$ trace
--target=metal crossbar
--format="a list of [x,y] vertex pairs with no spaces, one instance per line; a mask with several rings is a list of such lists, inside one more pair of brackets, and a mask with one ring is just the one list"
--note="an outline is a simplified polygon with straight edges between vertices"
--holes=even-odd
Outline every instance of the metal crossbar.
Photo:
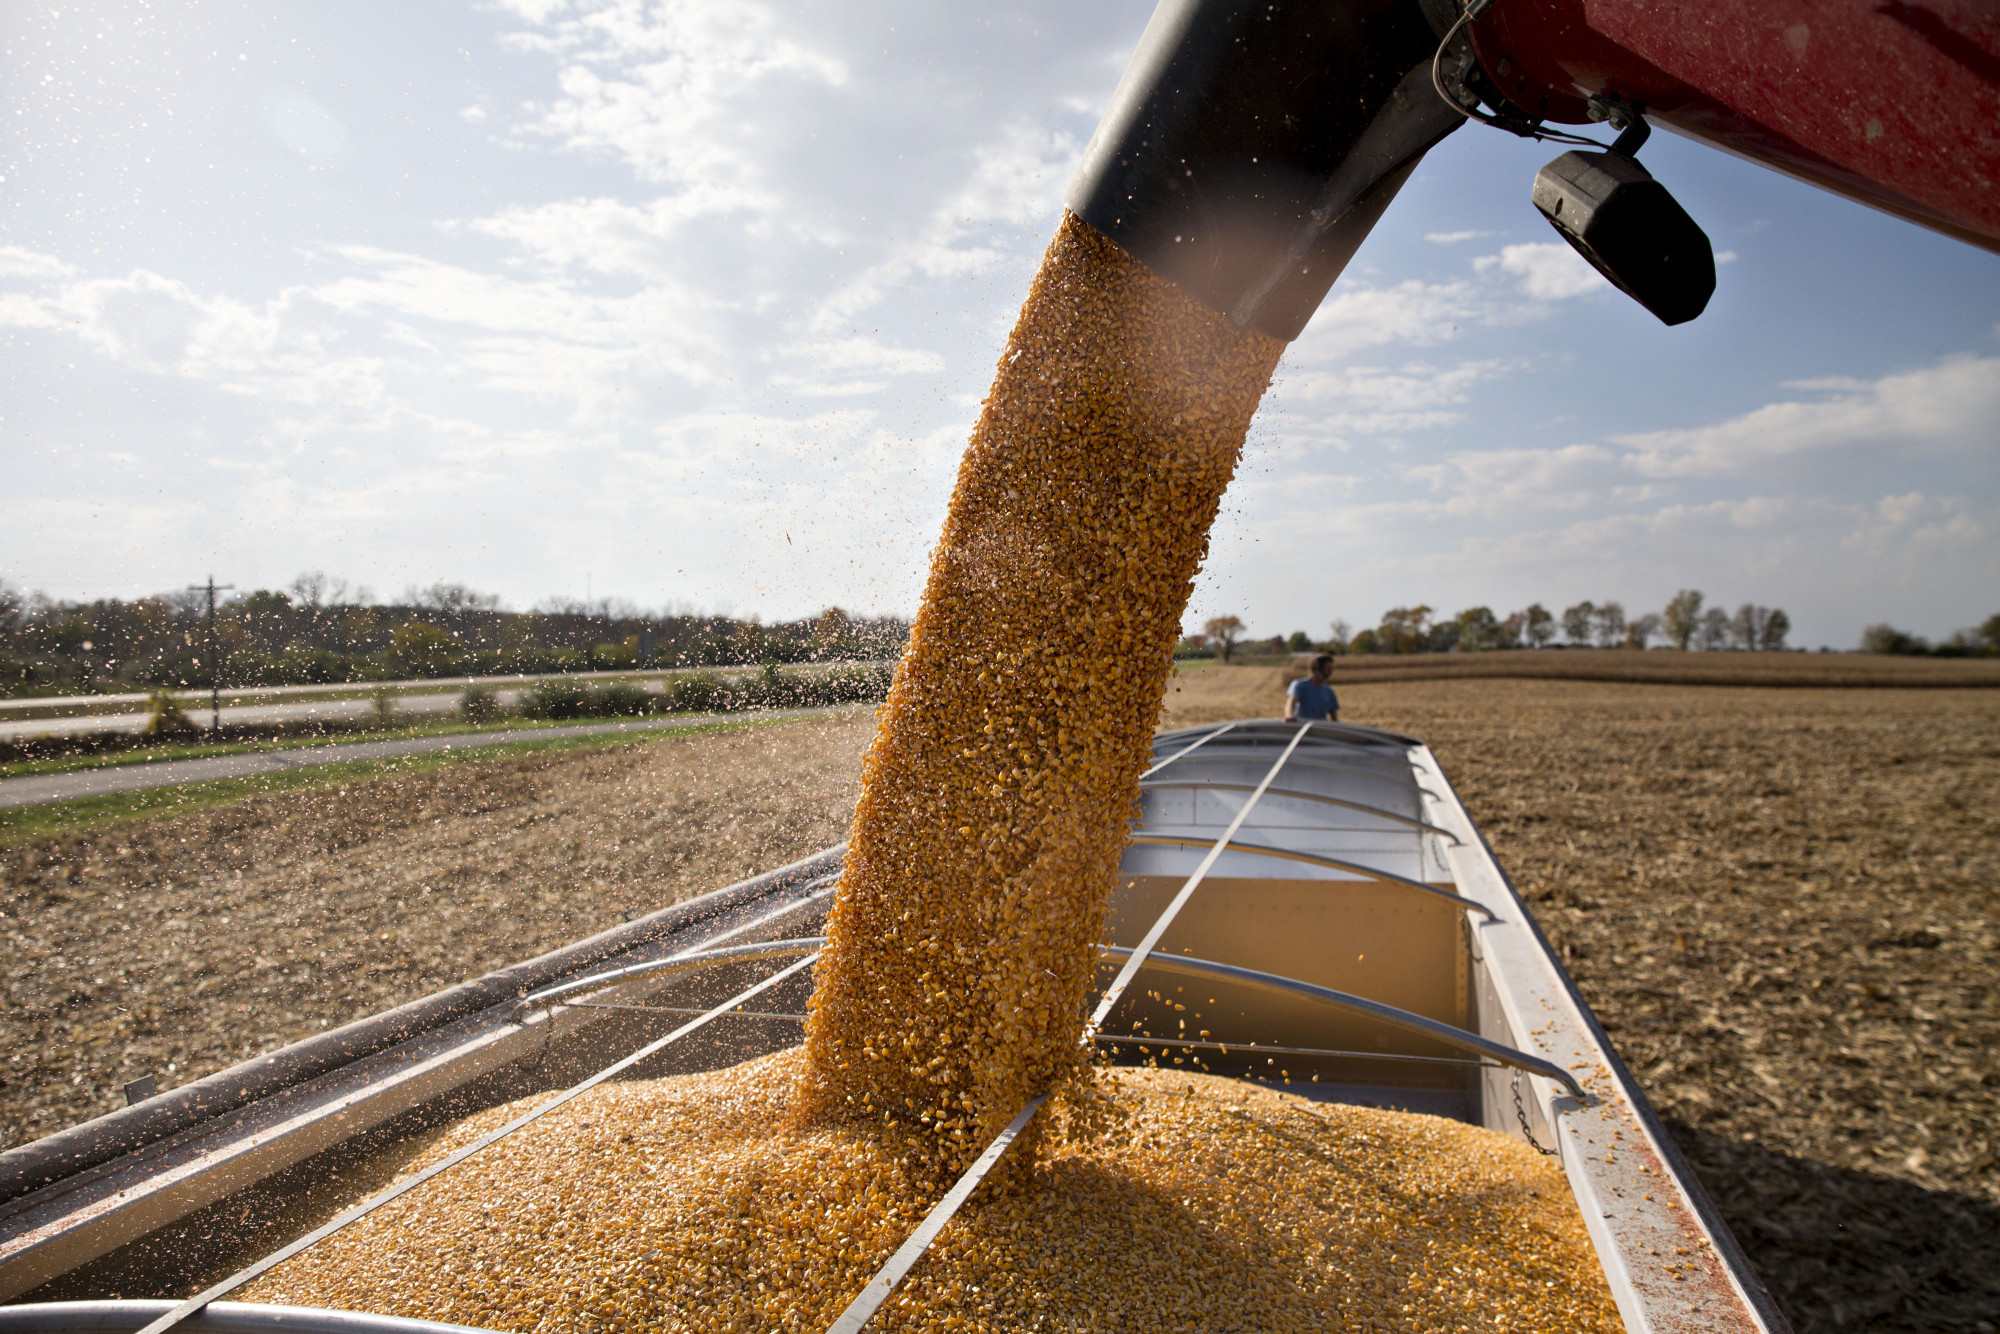
[[[598,1009],[616,1011],[676,1015],[684,1015],[704,1013],[699,1007],[684,1007],[652,1006],[603,1002],[582,1001],[568,1003],[566,1008],[579,1009]],[[804,1022],[807,1017],[805,1013],[750,1011],[736,1010],[728,1017],[737,1018],[766,1019]]]
[[1155,773],[1178,760],[1216,737],[1220,736],[1235,727],[1236,723],[1232,721],[1204,735],[1191,744],[1165,759],[1157,762],[1141,774],[1141,780]]
[[[1347,1010],[1469,1052],[1475,1052],[1504,1064],[1559,1083],[1580,1100],[1588,1100],[1589,1095],[1575,1076],[1558,1065],[1515,1048],[1395,1006],[1270,973],[1186,956],[1163,954],[1150,961],[1150,966],[1164,972],[1175,972],[1209,981],[1229,982]],[[1107,958],[1127,953],[1118,947],[1100,946]]]
[[1462,1057],[1444,1057],[1338,1049],[1268,1046],[1255,1043],[1227,1043],[1209,1040],[1166,1039],[1147,1036],[1117,1036],[1100,1034],[1094,1040],[1099,1044],[1186,1050],[1193,1049],[1218,1051],[1226,1055],[1293,1055],[1390,1062],[1434,1064],[1476,1068],[1507,1069],[1502,1063]]
[[769,912],[705,938],[699,946],[692,946],[661,959],[624,967],[533,992],[517,1001],[515,1013],[517,1020],[524,1010],[557,997],[623,977],[666,969],[714,952],[713,946],[755,930],[787,916],[792,915],[835,892],[839,876],[837,872],[808,882],[802,888],[812,891]]
[[[1462,845],[1462,839],[1451,831],[1416,818],[1363,803],[1294,789],[1271,788],[1267,791],[1266,796],[1312,801],[1344,808],[1398,822],[1428,833],[1448,838],[1456,845]],[[1164,780],[1140,783],[1142,791],[1181,790],[1254,791],[1253,785],[1201,780]]]
[[517,1002],[511,1017],[515,1023],[525,1022],[527,1014],[538,1006],[578,1008],[582,1003],[561,1001],[561,997],[581,992],[601,990],[635,977],[701,970],[726,964],[754,962],[769,958],[793,955],[818,947],[819,937],[762,942],[719,949],[686,950],[667,958],[595,974],[531,994]]
[[[1322,855],[1263,845],[1235,843],[1228,849],[1234,852],[1282,859],[1349,872],[1367,879],[1412,889],[1453,902],[1462,908],[1480,912],[1490,921],[1498,920],[1495,914],[1483,904],[1428,883],[1356,863]],[[1195,836],[1136,834],[1129,839],[1132,844],[1156,846],[1209,847],[1208,840]],[[1204,861],[1204,867],[1212,863],[1213,854]]]
[[664,1037],[649,1044],[412,1177],[343,1212],[331,1222],[178,1305],[143,1327],[137,1334],[161,1334],[189,1316],[388,1203],[625,1070],[810,966],[820,956],[814,952],[730,998]]
[[934,1207],[906,1241],[877,1272],[829,1328],[826,1334],[858,1334],[890,1295],[1022,1132],[1049,1095],[1043,1092],[1028,1103]]
[[[1111,985],[1102,996],[1085,1029],[1086,1039],[1097,1031],[1167,929],[1209,872],[1310,729],[1310,723],[1300,725],[1291,740],[1197,867],[1152,925]],[[1144,841],[1144,835],[1132,841]]]
[[[1331,737],[1345,745],[1410,748],[1424,744],[1418,738],[1361,724],[1315,719],[1307,720],[1313,724],[1315,737]],[[1280,719],[1258,719],[1244,722],[1238,730],[1254,734],[1260,731],[1280,731],[1293,725]]]
[[[1362,780],[1387,784],[1400,790],[1421,794],[1437,799],[1438,794],[1425,787],[1414,778],[1360,766],[1305,756],[1299,756],[1290,761],[1293,768],[1312,768],[1349,773]],[[1261,752],[1245,748],[1241,750],[1226,750],[1211,752],[1208,758],[1252,761],[1262,759],[1267,750]]]

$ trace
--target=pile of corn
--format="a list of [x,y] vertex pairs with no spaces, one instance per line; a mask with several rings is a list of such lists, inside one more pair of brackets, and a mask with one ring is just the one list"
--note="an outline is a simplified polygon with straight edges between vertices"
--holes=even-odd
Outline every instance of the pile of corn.
[[[1095,1075],[1094,1106],[1053,1117],[1039,1153],[1003,1187],[977,1193],[871,1323],[870,1330],[1511,1330],[1610,1331],[1622,1328],[1559,1167],[1510,1137],[1440,1118],[1322,1104],[1210,1076],[1126,1069]],[[925,1132],[901,1123],[851,1122],[787,1131],[796,1050],[716,1073],[602,1086],[270,1273],[243,1300],[343,1307],[516,1331],[744,1331],[825,1329],[915,1225],[929,1202],[916,1152]],[[433,1152],[439,1157],[517,1110],[500,1107],[460,1124]]]
[[1027,1101],[1072,1071],[1104,918],[1192,582],[1249,424],[1284,344],[1234,327],[1067,215],[1028,296],[967,451],[918,616],[870,752],[807,1028],[807,1079],[796,1100],[807,1120],[846,1116],[900,1120],[933,1133],[935,1168],[962,1168]]

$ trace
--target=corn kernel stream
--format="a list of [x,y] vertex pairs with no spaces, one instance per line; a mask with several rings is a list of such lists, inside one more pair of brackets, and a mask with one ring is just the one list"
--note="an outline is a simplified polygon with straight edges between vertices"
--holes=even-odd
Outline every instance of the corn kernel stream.
[[964,459],[918,615],[870,752],[808,1021],[801,1115],[894,1117],[931,1130],[940,1172],[960,1170],[1029,1099],[1072,1072],[1100,934],[1192,582],[1250,422],[1284,345],[1262,334],[1237,332],[1224,317],[1186,296],[1071,215],[1066,216],[1024,304]]

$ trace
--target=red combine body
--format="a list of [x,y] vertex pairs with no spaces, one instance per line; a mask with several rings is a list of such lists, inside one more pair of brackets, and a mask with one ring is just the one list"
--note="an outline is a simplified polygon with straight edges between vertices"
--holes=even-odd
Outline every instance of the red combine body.
[[1645,117],[1695,139],[1988,250],[2000,251],[2000,5],[1984,0],[1734,0],[1727,4],[1644,0],[1497,0],[1470,24],[1480,67],[1509,104],[1528,117],[1575,125],[1593,119],[1590,95],[1642,108]]

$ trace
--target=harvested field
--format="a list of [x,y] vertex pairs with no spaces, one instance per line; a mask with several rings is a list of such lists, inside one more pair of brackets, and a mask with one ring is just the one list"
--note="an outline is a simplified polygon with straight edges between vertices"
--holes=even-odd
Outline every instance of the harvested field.
[[[1344,719],[1398,728],[1428,740],[1624,1056],[1800,1329],[1991,1329],[2000,1304],[2000,860],[2000,694],[1982,690],[1743,689],[1476,680],[1340,685]],[[1207,667],[1178,678],[1169,723],[1281,713],[1283,670]]]
[[[2000,693],[1982,690],[1708,689],[1516,680],[1340,684],[1349,719],[1407,728],[1431,742],[1588,997],[1800,1330],[1977,1330],[2000,1325],[2000,991],[1992,972],[2000,931]],[[617,922],[628,891],[635,913],[826,846],[842,838],[872,720],[866,716],[441,771],[351,791],[343,804],[302,792],[5,855],[7,986],[5,1127],[13,1141],[110,1108],[120,1081],[178,1062],[170,1084]],[[1169,723],[1279,712],[1283,671],[1209,667],[1179,675]],[[294,930],[282,906],[267,907],[238,938],[243,913],[204,898],[221,888],[234,905],[268,893],[313,933],[310,977],[264,943]],[[148,1031],[115,1008],[127,986],[155,1006]],[[503,887],[524,909],[468,923]],[[733,847],[714,844],[698,824],[734,818]],[[299,1016],[246,1033],[231,1026],[275,1010]],[[295,886],[344,894],[324,910]],[[52,957],[65,959],[61,983],[39,980]],[[204,934],[174,936],[160,929],[178,917]],[[120,953],[75,947],[116,936]],[[198,1011],[183,988],[211,986]]]
[[417,774],[248,800],[183,816],[0,851],[0,928],[6,942],[4,1009],[0,1009],[0,1147],[23,1142],[122,1105],[122,1083],[152,1073],[166,1089],[342,1023],[369,1015],[841,841],[853,806],[862,752],[874,731],[872,708],[784,724],[574,753],[468,763]]

